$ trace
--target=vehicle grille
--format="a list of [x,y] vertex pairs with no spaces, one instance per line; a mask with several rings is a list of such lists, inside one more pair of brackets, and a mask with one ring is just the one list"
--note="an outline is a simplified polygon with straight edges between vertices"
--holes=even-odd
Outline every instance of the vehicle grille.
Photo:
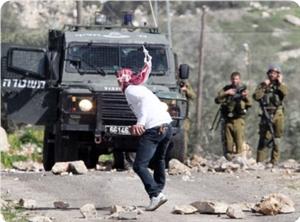
[[101,105],[98,107],[101,109],[100,112],[102,116],[102,124],[105,125],[131,125],[135,123],[136,122],[136,118],[134,114],[130,108],[127,102],[124,94],[120,92],[102,92],[100,96],[101,98]]

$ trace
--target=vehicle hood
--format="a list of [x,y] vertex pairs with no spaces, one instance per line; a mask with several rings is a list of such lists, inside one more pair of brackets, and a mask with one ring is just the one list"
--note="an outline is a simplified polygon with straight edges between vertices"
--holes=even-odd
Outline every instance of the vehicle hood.
[[[87,94],[107,91],[108,92],[121,92],[121,90],[119,86],[115,83],[107,82],[101,82],[101,84],[97,83],[79,83],[73,82],[72,84],[64,85],[63,86],[65,92],[72,94],[72,93],[77,94]],[[184,97],[179,93],[178,92],[170,91],[169,86],[144,84],[146,85],[145,86],[155,93],[158,97],[168,99],[184,99]]]

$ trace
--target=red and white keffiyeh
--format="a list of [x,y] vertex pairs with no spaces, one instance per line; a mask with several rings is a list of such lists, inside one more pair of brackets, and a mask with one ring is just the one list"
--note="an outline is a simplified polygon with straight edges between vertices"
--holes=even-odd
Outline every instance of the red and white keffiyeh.
[[143,46],[144,58],[144,66],[140,72],[136,74],[134,73],[133,72],[131,69],[127,68],[120,69],[117,73],[117,78],[119,82],[121,85],[122,91],[124,91],[128,85],[137,85],[144,84],[148,79],[152,69],[152,58],[149,54],[148,50]]

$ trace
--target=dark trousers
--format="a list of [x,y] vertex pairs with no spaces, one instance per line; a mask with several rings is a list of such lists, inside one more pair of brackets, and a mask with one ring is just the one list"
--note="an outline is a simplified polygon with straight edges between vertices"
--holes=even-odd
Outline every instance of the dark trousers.
[[[133,166],[134,171],[136,172],[141,179],[148,194],[150,198],[159,194],[163,189],[165,185],[165,159],[166,153],[170,139],[172,135],[172,128],[170,124],[164,125],[164,129],[161,133],[158,126],[150,129],[147,129],[140,139],[137,149],[136,157]],[[148,167],[150,160],[153,165],[154,169],[153,177],[149,171]]]

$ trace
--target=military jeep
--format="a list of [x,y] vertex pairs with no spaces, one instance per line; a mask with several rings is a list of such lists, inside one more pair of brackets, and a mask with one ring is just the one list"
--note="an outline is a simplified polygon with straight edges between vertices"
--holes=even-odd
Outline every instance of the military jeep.
[[139,139],[130,135],[128,127],[136,123],[136,119],[118,85],[115,76],[117,69],[126,67],[138,72],[143,67],[144,57],[142,46],[146,47],[152,57],[152,71],[146,84],[165,104],[173,119],[173,138],[168,150],[168,159],[175,158],[183,161],[185,153],[182,123],[187,114],[188,108],[185,96],[180,93],[179,83],[184,79],[188,79],[189,69],[187,64],[177,65],[176,56],[172,51],[169,43],[164,35],[160,34],[157,28],[142,27],[90,26],[68,25],[62,30],[49,30],[47,48],[39,48],[11,46],[2,51],[2,70],[1,83],[4,106],[7,117],[17,122],[45,126],[44,135],[43,162],[45,170],[50,170],[55,162],[79,160],[83,160],[88,167],[95,167],[100,154],[124,152],[134,152],[134,146]]

